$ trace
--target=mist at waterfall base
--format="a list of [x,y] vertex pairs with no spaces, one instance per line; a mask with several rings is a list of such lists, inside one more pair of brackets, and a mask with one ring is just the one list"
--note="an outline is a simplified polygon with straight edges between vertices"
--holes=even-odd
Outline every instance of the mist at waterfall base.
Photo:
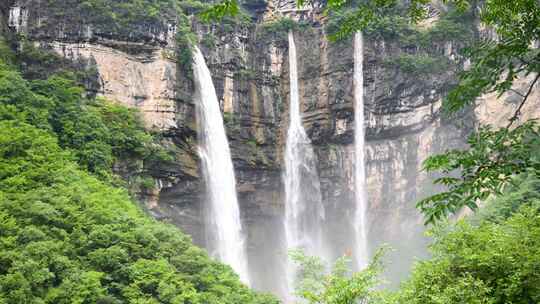
[[203,173],[206,186],[207,200],[204,210],[206,226],[206,246],[212,256],[229,265],[237,272],[244,283],[249,284],[245,245],[236,191],[236,184],[229,146],[226,136],[221,112],[209,69],[200,50],[194,46],[193,55],[193,66],[195,89],[195,99],[197,103],[197,119],[199,126],[199,153],[201,160]]

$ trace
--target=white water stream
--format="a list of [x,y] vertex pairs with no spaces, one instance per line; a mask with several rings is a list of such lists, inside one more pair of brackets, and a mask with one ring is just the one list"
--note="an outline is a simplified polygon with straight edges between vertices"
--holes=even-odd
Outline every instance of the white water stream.
[[354,37],[354,87],[355,109],[355,179],[356,207],[354,223],[357,247],[355,251],[355,258],[360,268],[366,267],[368,262],[367,227],[366,216],[368,199],[367,198],[365,163],[365,141],[364,118],[364,90],[363,67],[363,37],[361,32],[357,32]]
[[[301,249],[307,254],[325,258],[322,236],[322,229],[325,217],[324,210],[321,200],[320,183],[316,165],[316,158],[311,143],[302,124],[299,99],[296,50],[293,33],[289,31],[289,57],[290,79],[290,113],[285,152],[285,172],[283,177],[285,186],[285,228],[287,249]],[[287,267],[288,295],[292,294],[297,273],[296,266],[288,260]],[[290,302],[294,299],[290,297],[286,302]]]
[[247,260],[239,208],[237,198],[235,176],[228,143],[223,123],[223,119],[209,69],[200,50],[194,46],[193,55],[193,68],[195,84],[195,98],[197,105],[197,119],[199,127],[199,152],[202,162],[202,169],[205,181],[208,198],[205,209],[207,245],[210,253],[221,261],[229,265],[237,272],[244,283],[249,284]]

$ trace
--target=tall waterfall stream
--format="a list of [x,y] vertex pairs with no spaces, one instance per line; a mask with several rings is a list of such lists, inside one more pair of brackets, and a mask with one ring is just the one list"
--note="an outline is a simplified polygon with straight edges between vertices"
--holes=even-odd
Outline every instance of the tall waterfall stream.
[[235,176],[228,143],[223,123],[223,119],[209,69],[200,50],[194,46],[193,55],[193,67],[195,87],[195,99],[197,103],[197,119],[199,126],[199,152],[202,163],[202,169],[208,194],[205,211],[207,245],[210,253],[221,261],[231,266],[239,275],[243,282],[249,284],[246,250],[240,217],[240,212],[237,199]]
[[[316,158],[310,141],[302,124],[299,99],[296,50],[293,33],[289,31],[289,57],[290,79],[290,111],[285,153],[285,171],[283,176],[285,188],[285,228],[287,249],[300,249],[309,255],[315,255],[325,258],[325,250],[323,246],[322,231],[325,215],[321,197],[320,184],[316,163]],[[289,289],[291,295],[296,275],[296,267],[289,261],[287,265],[287,273]]]
[[365,168],[365,146],[364,113],[364,98],[363,59],[363,36],[361,32],[357,32],[354,37],[354,88],[355,110],[355,135],[355,184],[356,206],[354,221],[353,225],[355,229],[357,247],[355,251],[355,259],[361,268],[365,267],[368,262],[367,225],[366,219],[367,205],[366,175]]

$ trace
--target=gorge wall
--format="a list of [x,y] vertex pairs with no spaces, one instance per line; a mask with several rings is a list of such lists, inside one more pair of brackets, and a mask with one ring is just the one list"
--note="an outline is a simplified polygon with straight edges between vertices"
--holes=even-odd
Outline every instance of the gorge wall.
[[[292,1],[273,0],[245,6],[251,17],[251,22],[207,25],[192,20],[191,25],[210,68],[223,113],[236,175],[238,196],[243,224],[247,234],[248,261],[254,287],[280,294],[284,292],[282,284],[276,278],[285,272],[279,262],[286,253],[283,244],[283,192],[282,177],[284,144],[287,127],[289,90],[287,32],[278,26],[281,15],[300,21],[295,31],[298,59],[299,88],[305,128],[317,154],[323,200],[327,215],[324,232],[334,245],[332,254],[337,257],[349,253],[355,241],[351,234],[354,211],[354,156],[353,41],[330,42],[325,32],[326,20],[316,6],[298,11]],[[96,69],[96,80],[88,88],[90,92],[141,110],[146,126],[160,134],[163,144],[175,152],[174,160],[146,169],[155,180],[155,187],[138,194],[148,212],[158,219],[173,223],[191,235],[197,245],[205,246],[201,206],[204,192],[196,149],[196,128],[191,72],[181,64],[175,40],[176,24],[174,18],[138,24],[130,33],[109,32],[106,27],[70,15],[68,4],[63,9],[69,12],[59,16],[44,0],[11,0],[1,9],[12,33],[40,48],[56,53],[86,69]],[[451,63],[449,67],[436,73],[410,72],[387,62],[402,54],[415,54],[417,50],[395,40],[367,35],[364,60],[367,182],[369,202],[368,212],[369,244],[371,252],[386,242],[396,249],[388,254],[387,279],[397,282],[405,276],[414,258],[426,256],[423,219],[414,206],[417,200],[437,190],[431,184],[434,177],[422,172],[422,161],[431,154],[466,145],[466,136],[479,122],[502,123],[517,105],[517,95],[507,94],[497,102],[495,96],[485,96],[485,103],[458,118],[448,119],[440,115],[441,100],[465,62],[459,54],[459,44],[454,41],[433,42],[431,52]],[[534,101],[523,111],[528,118],[538,117],[539,93],[536,89]],[[125,173],[130,167],[119,163],[118,170]]]

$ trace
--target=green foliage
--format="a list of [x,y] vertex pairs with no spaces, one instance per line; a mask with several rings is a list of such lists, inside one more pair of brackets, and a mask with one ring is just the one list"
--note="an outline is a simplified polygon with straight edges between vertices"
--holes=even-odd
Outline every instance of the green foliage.
[[46,46],[36,46],[32,43],[22,38],[18,40],[20,45],[14,60],[20,67],[22,76],[28,80],[33,80],[38,79],[45,80],[54,75],[73,80],[79,84],[83,85],[89,90],[97,90],[99,87],[98,79],[99,75],[96,67],[92,60],[82,58],[72,61],[62,57]]
[[[438,229],[434,231],[435,242],[431,247],[433,258],[427,261],[420,262],[415,266],[410,280],[402,286],[396,303],[418,304],[483,303],[497,304],[510,303],[538,303],[540,299],[540,274],[538,270],[540,258],[540,215],[537,209],[522,207],[507,220],[497,223],[485,221],[476,227],[463,220],[447,229]],[[537,207],[540,203],[536,201],[534,203]]]
[[[460,48],[470,45],[473,41],[474,34],[473,27],[473,19],[471,13],[461,11],[451,5],[446,12],[441,13],[438,20],[431,27],[423,28],[411,23],[409,18],[403,15],[405,10],[402,4],[378,8],[377,17],[370,16],[363,27],[363,34],[369,38],[378,40],[383,39],[396,42],[399,47],[414,51],[411,53],[401,53],[385,59],[384,64],[389,67],[396,67],[404,73],[416,79],[429,77],[434,74],[450,70],[452,66],[450,60],[441,54],[441,51],[433,47],[449,42]],[[330,38],[335,41],[342,40],[350,35],[349,31],[344,31],[343,26],[349,19],[360,22],[355,15],[356,9],[355,3],[335,10],[328,10],[328,19],[326,31]],[[364,14],[374,9],[359,12]],[[361,25],[350,25],[356,27]]]
[[201,40],[201,44],[207,48],[212,49],[216,47],[217,38],[211,33],[206,33]]
[[296,30],[298,28],[299,24],[294,20],[290,18],[285,17],[281,17],[273,21],[265,23],[262,25],[263,30],[270,32],[278,32],[287,33],[292,30]]
[[258,33],[259,39],[266,39],[283,41],[287,41],[287,36],[289,31],[296,31],[306,28],[307,24],[302,22],[298,22],[290,18],[286,17],[280,17],[280,18],[267,22],[263,23],[260,27]]
[[488,204],[471,217],[460,220],[456,224],[441,223],[430,230],[429,235],[433,237],[434,243],[431,247],[432,256],[429,260],[418,262],[413,269],[410,279],[404,283],[397,292],[386,293],[377,303],[394,304],[413,304],[418,303],[429,304],[478,303],[500,304],[507,303],[538,303],[540,296],[540,275],[538,271],[540,252],[540,179],[537,174],[525,173],[514,178],[515,182],[502,193],[491,197]]
[[195,0],[185,0],[178,3],[179,7],[181,8],[185,15],[194,15],[199,13],[203,11],[209,7],[209,3],[205,3]]
[[192,48],[197,39],[196,35],[191,31],[191,25],[189,19],[185,16],[181,16],[179,22],[176,35],[176,50],[179,63],[183,70],[189,72],[186,74],[191,75],[192,67]]
[[538,147],[538,129],[532,122],[510,131],[511,124],[518,119],[522,107],[529,97],[533,88],[540,78],[540,51],[532,45],[540,39],[540,2],[532,0],[521,0],[510,3],[506,1],[492,0],[484,2],[480,21],[494,30],[498,36],[496,40],[488,39],[469,49],[465,54],[471,58],[471,67],[460,75],[459,83],[449,94],[443,104],[443,109],[448,113],[453,113],[474,102],[482,94],[495,91],[501,94],[511,89],[515,79],[533,73],[537,74],[530,83],[526,92],[520,93],[522,100],[506,128],[496,131],[482,129],[470,138],[471,148],[467,151],[453,151],[428,159],[425,164],[428,171],[439,171],[447,175],[453,170],[460,170],[461,178],[446,176],[435,182],[447,186],[449,190],[420,201],[417,205],[427,217],[427,222],[433,222],[459,210],[464,206],[475,209],[478,201],[484,200],[491,194],[500,194],[504,187],[510,183],[514,175],[530,170],[538,172],[538,158],[535,151]]
[[[534,43],[540,39],[540,3],[535,0],[519,0],[510,2],[501,0],[486,1],[481,16],[481,20],[485,25],[494,29],[498,37],[494,40],[487,40],[470,49],[467,54],[471,59],[471,68],[460,75],[460,83],[449,95],[445,103],[445,109],[449,112],[454,112],[466,105],[472,104],[480,95],[488,92],[495,91],[501,94],[509,90],[519,74],[540,73],[540,49],[533,47]],[[538,77],[531,83],[530,88],[538,81]]]
[[[0,303],[142,303],[211,304],[232,303],[275,304],[276,300],[270,296],[254,294],[242,284],[231,268],[211,260],[201,249],[194,247],[188,237],[172,226],[159,223],[145,215],[129,197],[126,191],[99,180],[91,172],[102,178],[110,173],[112,162],[118,159],[170,159],[166,152],[154,143],[155,138],[144,130],[137,112],[101,99],[94,100],[81,97],[83,90],[70,79],[56,75],[42,80],[26,81],[14,67],[0,63]],[[150,188],[153,180],[139,176],[141,188]]]
[[476,19],[474,12],[468,11],[464,11],[451,5],[446,12],[442,13],[439,20],[431,27],[422,33],[421,39],[424,47],[429,47],[430,44],[434,42],[439,42],[450,41],[463,44],[472,40],[474,35],[474,26]]
[[82,167],[103,177],[109,176],[112,165],[116,160],[129,158],[150,159],[162,159],[166,153],[153,144],[154,140],[152,136],[145,132],[138,112],[102,99],[92,100],[82,97],[83,89],[72,80],[61,76],[52,76],[45,80],[26,81],[20,74],[11,67],[0,64],[0,116],[5,119],[20,119],[41,129],[49,131],[57,137],[60,146],[70,150]]
[[6,64],[14,64],[15,62],[15,54],[10,47],[7,41],[2,37],[0,37],[0,62],[2,62]]
[[350,266],[350,261],[347,257],[343,257],[337,260],[330,272],[326,272],[326,266],[322,260],[316,257],[307,256],[301,251],[295,250],[290,253],[291,258],[299,265],[297,284],[295,291],[296,295],[304,299],[311,304],[343,304],[368,303],[378,298],[377,294],[374,290],[374,286],[379,282],[377,277],[380,273],[382,267],[381,260],[384,250],[379,250],[375,255],[370,264],[364,269],[358,272],[352,273],[348,270]]
[[17,52],[17,58],[20,63],[24,63],[22,71],[26,79],[46,79],[48,75],[50,75],[52,71],[57,73],[61,71],[65,71],[63,68],[67,66],[67,61],[50,50],[48,51],[37,47],[31,42],[21,39],[20,44],[21,44],[20,51]]
[[152,33],[157,34],[157,32],[151,32],[158,28],[165,29],[168,22],[175,20],[178,11],[177,0],[145,0],[123,1],[99,0],[72,0],[68,1],[60,0],[47,0],[46,4],[39,7],[47,11],[47,16],[53,16],[41,23],[41,27],[57,26],[60,20],[76,25],[81,25],[81,30],[83,25],[91,25],[94,32],[106,35],[114,35],[129,40],[145,37]]
[[469,220],[474,223],[478,223],[484,221],[499,223],[503,222],[525,205],[540,212],[540,181],[538,173],[530,172],[526,172],[514,177],[503,193],[489,198],[484,206],[477,211]]
[[[385,23],[387,16],[397,15],[395,8],[400,5],[398,1],[390,0],[362,1],[349,1],[329,1],[327,6],[326,13],[331,17],[327,29],[330,39],[334,41],[343,40],[351,36],[356,32],[367,28],[371,26],[373,27],[377,26],[381,28],[380,24]],[[374,22],[380,21],[381,23],[376,25]]]
[[229,16],[236,16],[240,11],[240,6],[237,0],[223,0],[200,13],[199,16],[202,20],[206,22],[217,21],[221,21],[224,17]]
[[193,246],[188,238],[177,229],[150,219],[130,201],[126,192],[107,185],[77,168],[70,155],[59,147],[51,133],[17,120],[2,120],[0,124],[0,298],[5,303],[214,303],[277,303],[273,298],[257,296],[242,285],[230,268],[210,260],[203,251]]
[[[434,195],[420,201],[417,205],[426,217],[426,222],[431,223],[444,218],[449,214],[455,213],[465,206],[473,210],[477,210],[477,203],[486,199],[491,195],[502,194],[505,187],[515,181],[514,176],[523,172],[530,171],[537,175],[540,170],[540,131],[537,124],[530,122],[511,130],[506,128],[494,131],[487,127],[483,127],[476,133],[471,135],[468,141],[469,149],[463,151],[459,150],[453,150],[442,154],[429,157],[424,163],[424,169],[430,172],[438,171],[444,175],[435,180],[435,184],[447,186],[448,190]],[[460,178],[454,177],[456,172],[462,176]]]
[[[413,0],[409,1],[389,0],[354,0],[350,1],[338,0],[330,0],[327,4],[326,13],[332,16],[337,17],[338,21],[334,23],[331,37],[335,40],[343,39],[350,36],[358,31],[368,32],[379,31],[386,32],[386,34],[398,32],[403,29],[424,19],[427,13],[426,6],[431,1],[427,0]],[[464,12],[469,8],[469,4],[467,0],[444,1],[452,4],[453,3],[458,12]],[[463,29],[459,24],[452,24],[453,27]],[[449,31],[443,34],[451,36],[453,32]],[[298,1],[302,3],[306,1]]]

